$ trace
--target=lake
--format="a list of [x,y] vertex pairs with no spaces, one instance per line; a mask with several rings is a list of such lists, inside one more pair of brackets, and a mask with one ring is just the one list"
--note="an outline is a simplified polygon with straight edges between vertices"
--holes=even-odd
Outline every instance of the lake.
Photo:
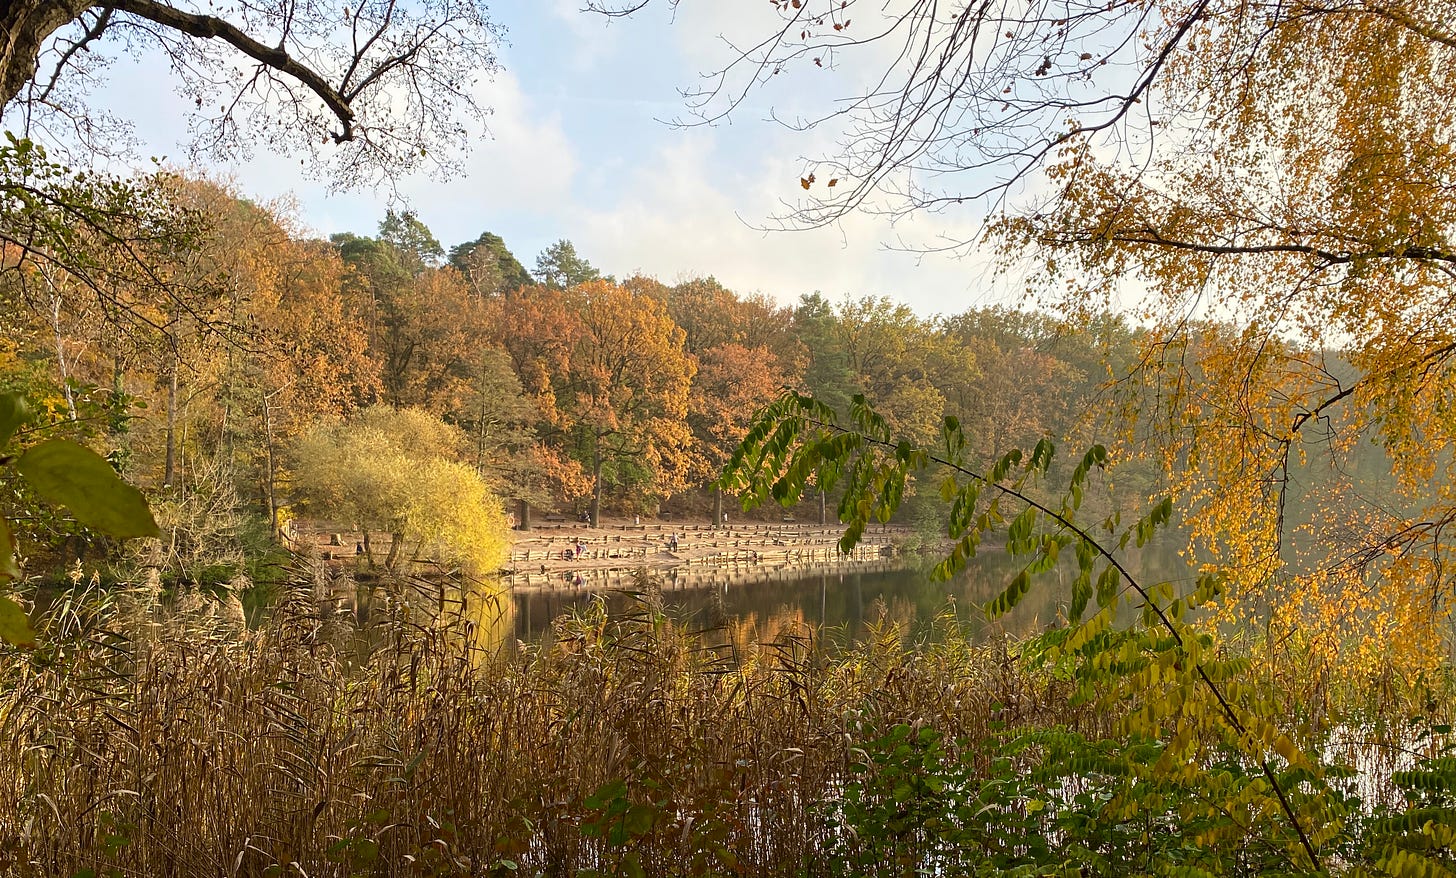
[[[731,632],[734,638],[766,644],[792,634],[823,631],[828,642],[849,643],[863,640],[876,625],[891,622],[903,625],[911,640],[931,639],[953,619],[973,638],[1005,633],[1019,635],[1042,629],[1057,621],[1066,605],[1074,572],[1068,565],[1034,580],[1031,589],[1014,611],[996,622],[987,621],[981,607],[997,596],[1026,562],[997,551],[986,551],[973,560],[968,568],[949,582],[931,582],[929,562],[844,564],[818,569],[748,571],[722,575],[719,581],[696,579],[686,584],[663,578],[661,592],[665,614],[693,629]],[[642,599],[623,590],[562,589],[519,590],[513,594],[515,637],[530,643],[546,637],[552,620],[600,598],[611,615],[641,611]],[[1177,568],[1177,556],[1159,552],[1154,563],[1129,562],[1134,573],[1170,579]]]

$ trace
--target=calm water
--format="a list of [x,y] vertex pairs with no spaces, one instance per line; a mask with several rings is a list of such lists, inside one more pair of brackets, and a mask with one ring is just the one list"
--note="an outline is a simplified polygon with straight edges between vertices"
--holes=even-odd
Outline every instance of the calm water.
[[[987,622],[981,607],[995,598],[1026,562],[998,553],[987,553],[974,560],[970,568],[949,582],[931,582],[929,565],[882,569],[871,566],[842,566],[817,572],[762,571],[756,575],[723,576],[719,583],[663,584],[662,597],[665,613],[697,629],[727,629],[735,638],[768,643],[790,634],[822,629],[831,641],[861,640],[877,625],[888,621],[905,625],[912,639],[935,638],[937,629],[955,619],[973,637],[1003,632],[1021,635],[1055,622],[1066,605],[1073,574],[1056,570],[1034,581],[1031,589],[1012,613],[995,622]],[[610,613],[627,614],[641,609],[641,598],[621,591],[552,590],[514,593],[514,628],[518,639],[529,642],[543,638],[554,618],[601,598]],[[1176,558],[1160,557],[1157,565],[1148,564],[1148,575],[1172,579]]]

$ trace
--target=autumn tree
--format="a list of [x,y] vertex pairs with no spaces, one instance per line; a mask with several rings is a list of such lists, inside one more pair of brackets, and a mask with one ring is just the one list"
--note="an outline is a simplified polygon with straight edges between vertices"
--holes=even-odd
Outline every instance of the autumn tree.
[[249,394],[252,410],[253,443],[259,458],[255,466],[270,526],[276,531],[279,525],[280,491],[287,456],[281,451],[317,421],[342,416],[377,397],[380,389],[379,364],[370,353],[362,302],[346,294],[344,262],[330,243],[290,238],[272,253],[277,262],[276,284],[259,292],[251,302],[257,355],[251,360]]
[[688,472],[691,437],[685,422],[695,364],[684,348],[684,332],[671,321],[662,303],[606,281],[595,281],[571,288],[564,296],[580,327],[571,351],[569,378],[558,391],[558,403],[569,416],[577,456],[590,473],[593,485],[590,512],[593,524],[598,523],[604,491],[611,487],[634,489],[648,496],[664,496],[684,487]]
[[591,492],[591,479],[583,469],[572,440],[577,423],[570,390],[574,383],[573,357],[583,332],[579,315],[563,291],[533,285],[485,302],[488,338],[502,351],[525,397],[532,403],[534,431],[539,440],[533,451],[534,473],[541,475],[541,490],[515,495],[520,502],[517,513],[520,526],[529,528],[531,505],[550,506],[559,501],[571,502]]
[[[698,373],[693,383],[687,420],[695,440],[695,447],[705,466],[702,476],[708,481],[716,478],[746,434],[755,414],[777,396],[789,382],[789,376],[771,351],[762,347],[750,348],[732,341],[713,346],[698,356]],[[722,522],[723,503],[721,490],[714,488],[711,522]]]
[[[300,154],[332,170],[335,186],[355,186],[391,180],[424,164],[445,172],[455,168],[463,149],[482,132],[486,109],[477,102],[476,81],[496,71],[497,30],[477,0],[421,0],[409,3],[358,4],[340,14],[338,6],[312,1],[281,6],[247,0],[218,4],[145,0],[98,4],[23,0],[0,5],[0,120],[8,141],[0,146],[0,243],[15,244],[28,262],[68,276],[122,324],[150,323],[153,315],[131,312],[121,290],[165,284],[152,253],[162,238],[186,239],[190,222],[169,209],[169,198],[145,176],[129,179],[90,170],[96,159],[131,160],[128,122],[88,99],[119,56],[155,55],[166,61],[179,91],[191,106],[192,154],[239,158],[259,143],[279,152]],[[34,275],[13,265],[22,284]]]
[[957,359],[946,347],[943,337],[930,321],[921,319],[907,306],[883,297],[867,297],[858,300],[846,299],[837,309],[833,327],[857,391],[880,402],[882,413],[904,435],[922,441],[936,434],[945,412],[945,398],[938,385],[941,371],[952,371],[961,381],[973,376],[976,365],[964,348]]
[[[712,482],[745,432],[751,416],[780,392],[802,355],[802,346],[790,331],[791,312],[763,296],[741,297],[711,277],[688,279],[670,287],[647,278],[632,277],[622,285],[664,303],[668,315],[684,332],[684,349],[696,358],[700,370],[694,380],[688,420],[694,439],[694,477],[704,483]],[[711,520],[715,523],[722,521],[722,494],[714,487]]]
[[796,337],[792,327],[793,311],[776,303],[771,297],[761,293],[742,295],[726,288],[716,278],[710,276],[687,279],[671,286],[638,277],[628,278],[623,285],[664,301],[670,317],[684,330],[688,352],[696,354],[723,344],[733,343],[752,348],[766,348],[785,367],[796,366],[805,355],[803,344]]
[[472,468],[457,460],[466,439],[459,430],[420,410],[372,406],[343,421],[318,427],[301,439],[295,450],[298,491],[316,513],[348,523],[361,530],[367,563],[374,564],[372,533],[386,532],[392,537],[383,567],[395,570],[410,547],[414,553],[435,552],[477,574],[499,568],[508,548],[504,516],[498,503]]
[[520,526],[529,527],[529,508],[551,507],[557,497],[582,492],[582,479],[578,470],[563,463],[557,452],[544,444],[538,433],[541,411],[535,400],[526,394],[520,380],[510,364],[510,357],[503,348],[483,346],[471,362],[473,373],[469,397],[454,418],[469,437],[470,451],[467,457],[494,495],[516,502]]
[[1091,393],[1098,384],[1053,353],[1054,331],[1052,321],[1045,316],[999,308],[965,312],[942,320],[941,327],[957,350],[972,363],[965,380],[947,382],[942,388],[947,400],[947,411],[959,419],[968,436],[978,443],[981,460],[992,460],[1013,447],[1029,447],[1048,435],[1061,440],[1068,437],[1073,420],[1092,409]]

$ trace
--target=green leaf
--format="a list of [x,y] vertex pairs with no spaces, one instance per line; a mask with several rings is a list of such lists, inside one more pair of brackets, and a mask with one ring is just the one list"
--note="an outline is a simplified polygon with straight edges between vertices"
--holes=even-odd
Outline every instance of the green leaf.
[[1117,602],[1118,594],[1121,584],[1121,577],[1119,571],[1113,566],[1109,564],[1102,572],[1098,579],[1096,590],[1098,605],[1103,608],[1109,607]]
[[159,536],[159,531],[143,496],[137,489],[124,483],[106,460],[91,450],[68,440],[52,439],[28,449],[16,462],[16,467],[41,497],[50,502],[68,508],[78,521],[90,528],[115,537]]
[[8,597],[0,596],[0,639],[14,646],[34,646],[36,642],[34,632],[29,623],[27,615],[20,605]]
[[622,874],[628,878],[645,878],[645,870],[641,863],[639,854],[636,851],[627,853],[623,858],[621,868]]
[[601,810],[609,803],[626,795],[627,785],[623,779],[614,779],[601,786],[587,798],[584,803],[587,808],[594,810]]
[[21,574],[15,555],[15,543],[6,521],[0,517],[0,581],[18,579]]
[[623,819],[625,830],[632,836],[640,836],[649,833],[657,821],[657,811],[651,806],[643,804],[634,804],[627,811]]
[[23,396],[19,392],[0,393],[0,449],[7,445],[16,430],[30,419],[31,411]]

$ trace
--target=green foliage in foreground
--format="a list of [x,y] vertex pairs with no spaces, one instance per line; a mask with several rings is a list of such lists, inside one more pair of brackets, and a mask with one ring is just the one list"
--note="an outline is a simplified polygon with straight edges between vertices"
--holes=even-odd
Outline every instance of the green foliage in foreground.
[[[50,439],[33,444],[14,455],[7,452],[18,430],[29,422],[31,414],[23,396],[15,392],[0,394],[0,462],[13,467],[43,501],[68,509],[79,523],[99,533],[117,538],[158,536],[158,527],[140,491],[122,481],[110,463],[96,452],[70,440]],[[35,636],[24,609],[11,598],[0,594],[0,641],[19,646],[35,646]],[[0,517],[0,585],[21,576],[14,539],[7,523]]]
[[[1080,459],[1064,489],[1044,485],[1056,449],[1043,439],[1028,453],[1012,449],[982,473],[968,462],[968,439],[955,418],[947,417],[932,449],[892,437],[886,421],[861,397],[854,398],[846,427],[833,410],[810,397],[790,392],[760,414],[724,473],[723,486],[744,493],[746,503],[796,503],[810,485],[824,491],[845,488],[838,512],[846,530],[840,548],[850,551],[871,521],[889,521],[917,479],[939,485],[952,549],[934,571],[942,579],[960,572],[990,533],[1003,535],[1005,551],[1026,563],[985,612],[992,618],[1007,614],[1064,555],[1075,556],[1075,571],[1066,601],[1067,624],[1034,643],[1034,658],[1066,675],[1074,687],[1072,698],[1116,718],[1109,744],[1031,739],[1051,766],[1065,755],[1071,768],[1046,789],[1020,790],[1006,800],[971,798],[967,782],[952,775],[926,789],[938,796],[950,789],[963,798],[943,803],[935,811],[961,817],[872,822],[869,838],[894,837],[912,824],[955,827],[948,860],[936,851],[947,842],[934,831],[904,854],[894,846],[892,859],[907,857],[906,875],[930,864],[935,874],[955,874],[963,856],[975,861],[968,874],[1013,868],[1115,874],[1321,873],[1360,860],[1348,848],[1370,842],[1367,834],[1351,835],[1362,813],[1312,741],[1296,742],[1269,693],[1254,687],[1247,658],[1229,654],[1195,619],[1199,609],[1219,599],[1223,590],[1217,572],[1201,575],[1190,585],[1139,582],[1122,562],[1130,546],[1143,547],[1173,515],[1167,498],[1129,526],[1114,515],[1086,525],[1077,520],[1089,477],[1107,464],[1107,451],[1096,445]],[[1439,805],[1422,812],[1419,835],[1388,833],[1372,864],[1395,875],[1443,874],[1448,835],[1436,829],[1456,819],[1456,811]],[[974,824],[985,817],[994,823],[1047,810],[1056,790],[1079,787],[1095,792],[1072,810],[1071,826],[1056,815],[994,852],[978,839]],[[913,761],[897,770],[906,777],[937,775],[919,759],[937,760],[934,735],[923,732],[912,741],[896,741],[890,753]],[[903,780],[891,795],[917,798],[915,784]],[[1130,627],[1117,625],[1121,607],[1137,619]],[[1101,827],[1092,839],[1080,840],[1077,833],[1087,825]],[[847,817],[873,818],[875,812],[849,808]],[[883,862],[885,852],[869,847],[869,858]]]

